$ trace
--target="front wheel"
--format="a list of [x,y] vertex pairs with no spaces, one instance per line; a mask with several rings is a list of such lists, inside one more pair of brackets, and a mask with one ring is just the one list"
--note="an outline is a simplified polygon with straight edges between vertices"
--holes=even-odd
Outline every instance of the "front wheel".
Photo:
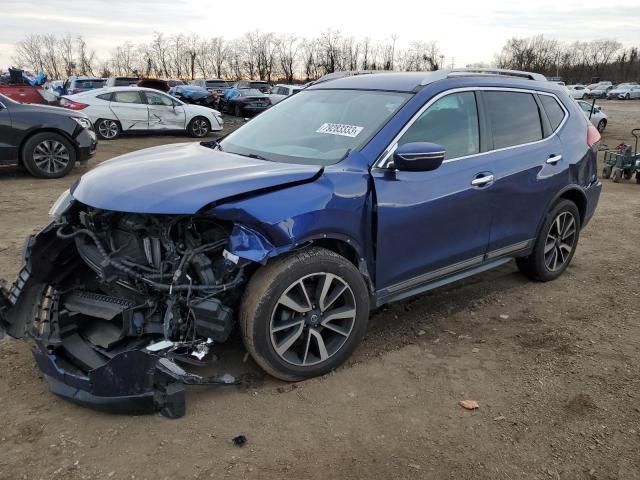
[[602,173],[602,177],[605,179],[609,179],[611,176],[612,171],[612,167],[609,165],[605,165],[603,168]]
[[369,295],[365,281],[355,266],[345,258],[331,251],[321,248],[312,247],[292,253],[272,261],[257,271],[251,279],[245,293],[240,310],[240,326],[246,348],[258,364],[271,375],[282,380],[294,381],[325,374],[341,365],[353,352],[365,334],[369,313]]
[[111,140],[116,139],[120,135],[121,131],[120,125],[118,121],[110,119],[101,119],[96,122],[95,127],[98,137],[105,140]]
[[580,215],[577,207],[573,201],[562,199],[549,212],[536,240],[533,251],[530,256],[517,259],[518,269],[531,279],[544,282],[553,280],[560,276],[571,262],[577,246],[581,225]]
[[597,127],[598,132],[603,133],[606,127],[606,121],[603,119],[598,122]]
[[211,128],[210,124],[208,120],[202,117],[196,117],[189,122],[188,129],[188,133],[192,136],[197,138],[201,138],[206,136],[210,133]]
[[23,148],[22,153],[23,164],[29,173],[36,177],[43,178],[60,178],[68,174],[72,169],[76,160],[76,153],[75,149],[69,140],[61,135],[51,132],[43,132],[34,135],[28,139]]

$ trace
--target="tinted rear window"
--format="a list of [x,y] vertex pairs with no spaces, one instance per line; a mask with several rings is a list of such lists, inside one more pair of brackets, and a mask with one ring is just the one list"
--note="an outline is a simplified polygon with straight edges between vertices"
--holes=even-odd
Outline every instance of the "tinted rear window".
[[208,88],[227,88],[228,86],[227,82],[223,81],[208,81],[207,80],[206,85]]
[[551,125],[551,129],[555,131],[561,123],[564,117],[565,113],[561,106],[559,105],[557,100],[553,97],[546,95],[541,94],[539,97]]
[[140,80],[137,78],[127,78],[121,77],[114,80],[114,86],[129,86],[134,83],[136,83]]
[[485,99],[494,142],[493,148],[497,149],[542,140],[542,129],[538,107],[533,95],[527,93],[513,92],[484,92]]
[[96,89],[101,88],[105,85],[105,80],[95,79],[97,80],[76,80],[74,84],[74,88],[92,89]]

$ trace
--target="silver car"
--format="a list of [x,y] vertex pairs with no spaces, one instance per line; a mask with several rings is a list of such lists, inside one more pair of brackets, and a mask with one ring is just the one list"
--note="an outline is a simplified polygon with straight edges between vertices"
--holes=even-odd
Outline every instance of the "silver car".
[[610,90],[607,94],[607,98],[612,99],[619,99],[624,100],[635,99],[640,98],[640,85],[634,84],[621,84]]
[[593,113],[592,110],[592,103],[584,101],[578,100],[577,102],[580,107],[586,116],[597,129],[601,134],[605,129],[608,122],[608,117],[599,105],[593,105]]

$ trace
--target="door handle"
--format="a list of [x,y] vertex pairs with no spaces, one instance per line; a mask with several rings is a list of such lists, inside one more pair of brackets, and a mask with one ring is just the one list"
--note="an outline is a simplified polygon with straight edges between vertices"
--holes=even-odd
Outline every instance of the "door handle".
[[562,155],[556,154],[555,155],[551,155],[546,161],[547,164],[555,165],[556,164],[561,160],[562,160]]
[[478,187],[486,185],[493,182],[495,177],[491,174],[479,174],[484,176],[479,176],[475,178],[471,181],[471,185],[474,186]]

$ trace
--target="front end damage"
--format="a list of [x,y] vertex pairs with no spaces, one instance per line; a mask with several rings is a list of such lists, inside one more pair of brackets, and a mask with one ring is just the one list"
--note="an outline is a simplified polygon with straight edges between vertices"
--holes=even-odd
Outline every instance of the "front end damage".
[[234,248],[252,250],[251,242],[257,239],[261,249],[269,246],[265,238],[251,236],[251,231],[206,216],[192,215],[153,215],[124,213],[100,210],[73,201],[56,220],[26,242],[22,269],[10,289],[0,286],[0,322],[3,329],[16,338],[28,336],[34,340],[33,354],[52,391],[77,403],[117,413],[147,413],[159,411],[172,418],[185,414],[185,384],[236,384],[236,379],[229,375],[208,378],[186,372],[186,364],[205,365],[214,359],[213,345],[226,341],[233,328],[235,311],[241,298],[243,284],[257,264],[233,253]]

